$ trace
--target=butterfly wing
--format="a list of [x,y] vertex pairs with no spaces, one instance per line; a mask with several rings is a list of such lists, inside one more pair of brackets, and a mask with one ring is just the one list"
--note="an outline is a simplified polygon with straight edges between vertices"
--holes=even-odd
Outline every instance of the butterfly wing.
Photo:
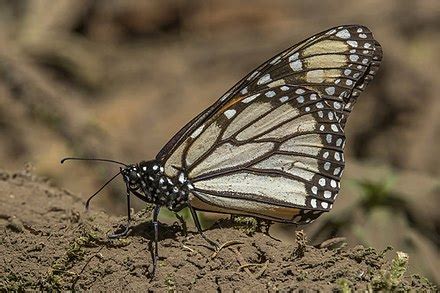
[[[345,137],[333,109],[313,91],[298,86],[279,86],[247,97],[230,107],[219,116],[187,146],[185,159],[183,166],[194,186],[192,204],[197,208],[211,211],[217,207],[240,214],[248,214],[279,221],[297,221],[302,217],[294,219],[303,210],[313,211],[317,214],[330,209],[338,192],[340,177],[344,167],[343,148]],[[214,206],[208,209],[207,205]]]
[[320,93],[324,97],[333,102],[331,105],[337,113],[341,113],[341,125],[344,126],[346,118],[351,111],[356,100],[360,93],[373,78],[376,73],[382,58],[382,50],[369,29],[360,25],[346,25],[329,29],[313,36],[283,51],[267,61],[247,75],[211,106],[192,120],[173,137],[164,147],[156,157],[165,161],[181,143],[191,135],[204,121],[231,101],[252,92],[267,88],[271,85],[284,83],[289,84],[304,85]]
[[316,35],[284,51],[263,64],[244,78],[215,103],[195,118],[173,137],[156,157],[163,162],[167,176],[176,176],[179,169],[185,170],[194,187],[190,204],[202,210],[252,215],[279,221],[302,223],[315,218],[325,211],[329,211],[339,190],[339,181],[344,166],[343,159],[344,134],[343,127],[357,97],[368,81],[372,79],[381,59],[381,49],[366,27],[351,25],[331,29]]

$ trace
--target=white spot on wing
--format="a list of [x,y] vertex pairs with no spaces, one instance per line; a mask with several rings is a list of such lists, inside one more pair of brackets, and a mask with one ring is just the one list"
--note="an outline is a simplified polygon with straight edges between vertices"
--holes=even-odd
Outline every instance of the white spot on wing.
[[236,110],[234,109],[230,109],[224,112],[224,113],[227,118],[230,119],[236,114]]
[[338,138],[336,142],[336,146],[338,146],[338,147],[342,145],[342,140],[343,142],[342,138]]
[[244,103],[248,103],[252,101],[260,95],[260,93],[253,95],[246,98],[241,101]]
[[264,84],[272,80],[270,76],[270,74],[266,74],[264,75],[258,80],[257,84],[260,85]]
[[288,58],[289,62],[293,62],[292,61],[298,60],[299,54],[300,53],[296,53],[292,55]]
[[327,134],[326,136],[326,140],[329,145],[332,141],[332,135],[331,134]]
[[279,99],[281,103],[282,102],[283,103],[289,99],[289,97],[288,96],[284,96]]
[[290,63],[289,64],[293,71],[300,71],[302,68],[302,62],[299,60],[295,60],[297,61],[294,61]]
[[247,80],[251,80],[257,76],[258,76],[259,72],[258,71],[254,71],[247,79]]
[[184,183],[185,181],[184,173],[180,173],[178,180],[180,183]]
[[327,94],[331,95],[335,94],[335,87],[327,87],[325,90]]
[[203,130],[205,126],[206,125],[202,125],[194,131],[191,135],[191,138],[196,138]]
[[220,101],[224,101],[225,100],[229,97],[230,93],[231,92],[227,92],[227,93],[223,95],[220,99]]
[[358,45],[357,41],[352,40],[348,40],[350,41],[347,41],[347,45],[348,44],[352,47],[356,47],[354,48],[358,47]]
[[351,35],[350,34],[348,30],[346,29],[344,29],[342,30],[337,33],[336,32],[336,36],[343,39],[347,39],[350,38]]
[[359,58],[359,56],[354,54],[353,54],[349,56],[350,61],[356,62]]
[[265,96],[270,98],[275,96],[277,94],[273,91],[269,91],[265,93]]

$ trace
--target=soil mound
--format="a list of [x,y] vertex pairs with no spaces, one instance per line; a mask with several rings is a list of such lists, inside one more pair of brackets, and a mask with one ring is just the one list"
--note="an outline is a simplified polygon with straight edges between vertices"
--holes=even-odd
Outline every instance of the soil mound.
[[[301,289],[329,291],[334,290],[346,292],[350,290],[437,290],[424,278],[416,275],[408,276],[404,273],[408,262],[407,255],[401,252],[380,251],[360,246],[346,247],[342,239],[332,239],[315,246],[308,245],[304,234],[300,231],[296,233],[296,244],[292,245],[278,241],[263,233],[254,233],[251,237],[244,231],[233,227],[232,221],[221,221],[205,232],[207,236],[223,244],[221,251],[214,252],[198,234],[191,231],[186,235],[179,224],[161,225],[158,268],[155,276],[150,279],[151,261],[151,248],[153,232],[147,209],[135,215],[132,230],[128,237],[116,240],[107,239],[106,234],[118,228],[124,219],[111,216],[103,212],[84,212],[84,206],[79,197],[67,191],[52,186],[48,180],[37,177],[28,172],[10,173],[2,171],[0,175],[0,226],[1,236],[0,257],[0,291],[29,289],[50,290],[141,291],[151,290],[186,291],[267,291]],[[388,262],[386,255],[395,257]]]

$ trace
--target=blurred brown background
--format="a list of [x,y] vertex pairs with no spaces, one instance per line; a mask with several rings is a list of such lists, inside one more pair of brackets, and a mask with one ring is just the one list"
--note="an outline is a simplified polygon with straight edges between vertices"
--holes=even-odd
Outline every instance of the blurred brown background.
[[[58,160],[67,155],[114,158],[129,163],[152,158],[180,127],[213,102],[245,74],[273,55],[310,35],[340,24],[360,23],[369,27],[383,46],[384,58],[380,72],[359,100],[347,126],[347,168],[342,181],[342,191],[334,210],[307,228],[309,237],[314,242],[335,236],[346,236],[350,245],[361,244],[383,249],[389,245],[410,253],[411,270],[426,275],[438,284],[440,280],[439,268],[440,196],[440,97],[440,57],[440,5],[438,0],[306,1],[142,1],[42,0],[0,1],[0,168],[16,170],[31,162],[36,173],[50,177],[57,185],[65,187],[86,198],[119,169],[112,165],[75,162],[61,166]],[[91,207],[124,214],[123,185],[120,181],[104,191]],[[282,226],[274,231],[281,237],[292,237],[292,227]]]

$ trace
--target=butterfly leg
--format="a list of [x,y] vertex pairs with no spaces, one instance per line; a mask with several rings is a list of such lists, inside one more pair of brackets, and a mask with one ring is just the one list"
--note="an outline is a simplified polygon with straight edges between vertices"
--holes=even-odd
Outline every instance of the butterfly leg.
[[205,236],[201,227],[201,225],[197,215],[197,213],[194,208],[190,205],[188,205],[188,207],[190,211],[197,229],[201,236],[211,245],[217,250],[219,249],[219,245],[214,241]]
[[129,231],[130,227],[131,218],[131,214],[130,197],[130,193],[128,189],[127,191],[127,223],[124,230],[122,232],[118,233],[113,233],[109,235],[107,236],[112,239],[122,237],[127,235]]
[[158,217],[160,210],[160,206],[158,205],[156,205],[153,212],[153,216],[154,236],[154,245],[153,264],[153,271],[151,272],[151,276],[154,276],[156,270],[158,258],[159,258],[158,253],[158,248],[159,228]]
[[180,215],[179,214],[175,212],[176,213],[174,213],[176,217],[179,221],[182,227],[183,233],[184,236],[188,235],[187,234],[187,227],[185,219]]

